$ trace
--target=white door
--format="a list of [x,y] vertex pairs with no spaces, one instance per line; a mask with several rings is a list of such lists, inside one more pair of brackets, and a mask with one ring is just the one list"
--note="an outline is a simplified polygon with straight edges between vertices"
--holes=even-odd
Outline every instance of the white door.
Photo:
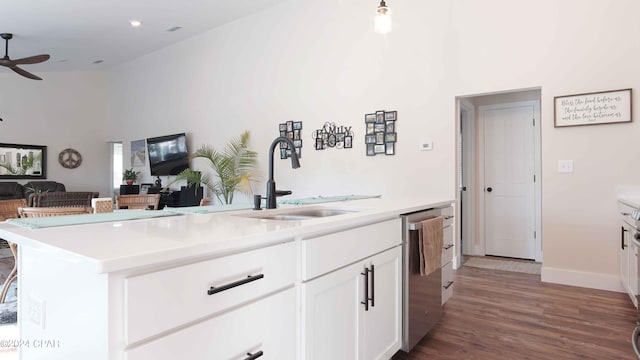
[[375,256],[366,262],[367,268],[373,266],[372,278],[373,287],[368,289],[373,300],[372,304],[364,314],[364,341],[361,359],[367,360],[372,359],[389,359],[400,349],[402,340],[401,331],[402,316],[401,301],[402,286],[401,277],[401,247],[398,246]]
[[534,121],[537,103],[533,102],[517,103],[480,107],[480,120],[483,127],[484,191],[484,220],[485,254],[489,255],[531,259],[535,259],[535,225],[534,176],[535,172],[534,159]]

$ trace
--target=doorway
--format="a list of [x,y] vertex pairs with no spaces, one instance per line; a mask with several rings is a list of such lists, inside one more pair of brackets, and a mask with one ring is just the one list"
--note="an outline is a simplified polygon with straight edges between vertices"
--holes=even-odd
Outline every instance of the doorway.
[[540,89],[530,89],[498,93],[458,97],[456,102],[458,109],[458,139],[457,158],[459,162],[457,179],[459,212],[458,232],[461,255],[485,256],[489,255],[542,261],[541,215],[540,138]]

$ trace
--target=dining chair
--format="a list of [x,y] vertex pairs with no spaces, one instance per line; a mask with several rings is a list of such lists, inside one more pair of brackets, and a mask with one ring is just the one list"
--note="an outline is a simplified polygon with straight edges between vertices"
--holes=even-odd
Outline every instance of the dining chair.
[[[18,208],[26,206],[26,199],[22,198],[20,199],[16,199],[0,200],[0,221],[12,218],[19,218]],[[17,279],[17,244],[7,241],[10,250],[11,250],[14,260],[14,266],[8,275],[0,292],[0,303],[4,303],[10,287],[11,283]]]
[[91,205],[94,210],[94,213],[106,213],[113,212],[113,199],[109,197],[106,197],[102,198],[93,198],[91,201]]
[[47,217],[69,215],[89,214],[93,213],[93,208],[89,207],[22,207],[17,209],[20,217],[24,218]]
[[205,197],[200,200],[200,204],[198,205],[203,206],[211,205],[213,204],[213,200],[212,197]]
[[153,210],[157,210],[159,205],[160,198],[160,194],[140,194],[136,195],[116,195],[116,209],[136,209]]
[[22,207],[26,207],[27,204],[26,199],[23,198],[19,199],[14,199],[0,200],[0,222],[10,218],[15,218],[19,217],[18,208]]

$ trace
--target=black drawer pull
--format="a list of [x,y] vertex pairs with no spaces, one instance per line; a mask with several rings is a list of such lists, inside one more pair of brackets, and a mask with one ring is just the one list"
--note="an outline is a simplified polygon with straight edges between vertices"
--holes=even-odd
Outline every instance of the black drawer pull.
[[371,286],[370,284],[371,290],[371,296],[369,299],[371,302],[371,307],[374,307],[375,305],[375,285],[374,287],[375,281],[374,279],[375,275],[375,269],[373,263],[370,268],[371,278]]
[[365,268],[363,273],[360,274],[364,276],[364,301],[361,301],[361,304],[363,304],[365,308],[365,312],[369,310],[369,295],[368,297],[369,291],[369,274],[370,270],[367,268]]
[[445,290],[452,286],[454,283],[454,281],[450,281],[446,284],[448,285],[443,286],[443,287]]
[[232,288],[252,282],[260,279],[264,278],[264,274],[257,274],[259,275],[251,276],[251,275],[244,279],[234,282],[218,287],[211,286],[209,290],[207,292],[208,295],[212,295]]
[[448,220],[454,217],[455,216],[449,215],[445,215],[444,218],[444,220]]
[[249,353],[247,353],[248,358],[247,356],[244,360],[253,360],[258,358],[262,356],[263,355],[263,351],[259,351],[253,354]]
[[447,250],[453,247],[455,245],[451,244],[449,244],[445,246],[444,249]]

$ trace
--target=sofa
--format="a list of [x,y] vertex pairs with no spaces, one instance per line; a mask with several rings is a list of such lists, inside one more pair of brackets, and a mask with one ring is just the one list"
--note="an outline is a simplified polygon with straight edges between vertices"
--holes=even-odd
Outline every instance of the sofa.
[[91,199],[99,196],[98,192],[67,192],[64,184],[53,181],[29,181],[23,185],[13,180],[8,182],[0,182],[0,200],[15,199],[26,199],[27,206],[42,207],[79,206],[91,207]]
[[24,198],[24,189],[22,185],[16,182],[0,182],[0,200],[13,199],[19,199]]
[[56,192],[65,192],[66,190],[65,185],[54,181],[30,181],[23,185],[24,191],[23,189],[24,194],[23,196],[29,203],[29,195],[33,193]]

